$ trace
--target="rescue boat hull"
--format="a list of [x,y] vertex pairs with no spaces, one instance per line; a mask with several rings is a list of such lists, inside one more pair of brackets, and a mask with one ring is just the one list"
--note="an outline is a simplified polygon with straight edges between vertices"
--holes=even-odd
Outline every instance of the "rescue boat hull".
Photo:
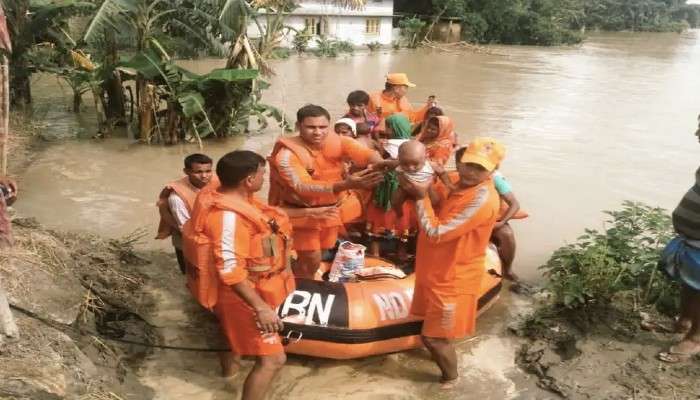
[[[285,325],[283,336],[288,338],[287,353],[334,359],[351,359],[415,349],[421,346],[420,334],[422,326],[422,320],[410,314],[415,277],[411,274],[403,279],[385,279],[345,283],[332,283],[319,280],[296,279],[297,288],[277,310]],[[500,261],[494,247],[490,246],[487,253],[486,272],[482,281],[479,303],[479,315],[487,310],[498,298],[502,286]],[[380,265],[386,261],[368,258],[368,264]]]

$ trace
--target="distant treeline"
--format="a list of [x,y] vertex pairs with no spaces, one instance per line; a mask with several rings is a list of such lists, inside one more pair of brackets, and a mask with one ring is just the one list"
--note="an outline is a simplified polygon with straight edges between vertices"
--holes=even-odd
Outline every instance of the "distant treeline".
[[461,18],[463,26],[463,36],[465,40],[482,43],[528,44],[545,45],[568,44],[580,42],[583,38],[584,30],[679,32],[689,28],[700,28],[700,5],[688,5],[685,0],[434,0],[430,1],[396,0],[395,7],[397,12],[408,14]]

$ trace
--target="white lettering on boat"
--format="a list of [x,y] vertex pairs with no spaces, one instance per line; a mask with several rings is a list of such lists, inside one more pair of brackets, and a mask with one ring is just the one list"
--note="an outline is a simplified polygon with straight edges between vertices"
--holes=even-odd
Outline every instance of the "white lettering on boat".
[[309,325],[319,324],[320,325],[327,325],[331,315],[333,304],[335,300],[335,295],[330,294],[325,298],[319,293],[311,293],[307,291],[299,290],[295,290],[285,301],[282,306],[280,315],[284,318],[289,315],[292,309],[297,312],[290,314],[305,317],[304,324]]
[[375,293],[372,297],[379,310],[381,321],[402,319],[408,317],[410,300],[412,297],[412,290],[407,290],[403,292]]

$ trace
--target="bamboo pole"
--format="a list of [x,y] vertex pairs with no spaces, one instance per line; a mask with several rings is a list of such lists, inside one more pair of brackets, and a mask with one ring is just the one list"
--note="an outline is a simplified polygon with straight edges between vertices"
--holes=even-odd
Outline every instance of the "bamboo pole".
[[9,63],[7,57],[2,56],[2,64],[0,67],[0,78],[3,82],[0,82],[0,175],[7,175],[8,154],[9,138]]

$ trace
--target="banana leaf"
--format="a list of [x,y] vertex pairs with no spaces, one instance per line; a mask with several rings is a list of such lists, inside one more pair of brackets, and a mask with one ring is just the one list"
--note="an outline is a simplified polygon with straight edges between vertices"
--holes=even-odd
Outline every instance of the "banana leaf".
[[204,112],[205,99],[200,93],[193,91],[187,92],[177,97],[177,99],[182,109],[182,113],[186,118],[190,118]]

